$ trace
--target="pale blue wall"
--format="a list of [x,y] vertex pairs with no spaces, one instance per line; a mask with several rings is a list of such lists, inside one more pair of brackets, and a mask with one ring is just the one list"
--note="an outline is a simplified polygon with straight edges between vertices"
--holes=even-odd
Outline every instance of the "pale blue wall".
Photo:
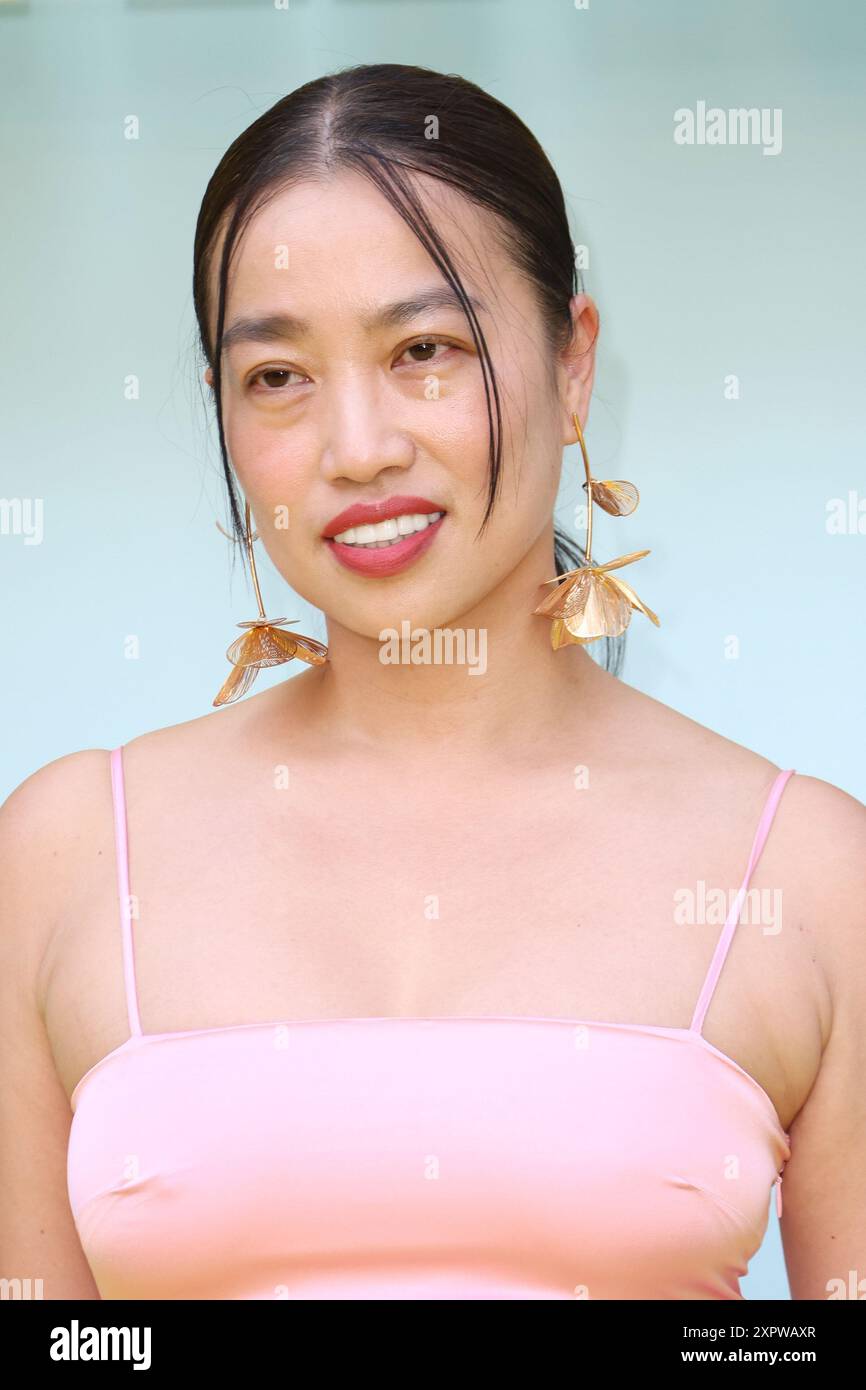
[[[599,365],[587,438],[595,475],[632,478],[643,492],[638,515],[618,524],[598,516],[596,556],[649,547],[653,553],[627,576],[664,621],[660,631],[634,616],[625,679],[775,762],[828,780],[866,800],[863,613],[866,534],[827,534],[826,504],[853,491],[866,510],[863,393],[866,362],[866,283],[863,272],[864,11],[845,2],[731,0],[712,9],[664,0],[593,1],[583,13],[565,0],[315,0],[291,0],[287,13],[268,3],[73,3],[0,3],[3,216],[2,453],[0,496],[44,499],[43,543],[0,535],[4,736],[0,796],[45,762],[79,747],[110,747],[145,730],[204,714],[225,674],[224,648],[253,610],[239,569],[230,588],[218,463],[196,377],[190,283],[193,226],[207,178],[232,138],[287,90],[328,70],[361,61],[417,62],[468,76],[514,107],[540,138],[562,177],[577,240],[591,249],[586,285],[602,311]],[[676,146],[672,113],[697,104],[782,108],[782,152],[772,157],[753,146]],[[743,1289],[750,1298],[785,1296],[774,1213],[769,1237]],[[568,451],[561,514],[567,523],[578,497],[579,455]],[[264,591],[275,600],[283,585],[260,552]],[[324,636],[320,617],[295,600],[305,631]],[[141,401],[124,400],[124,378],[141,378]],[[141,638],[141,659],[123,658],[127,634]],[[740,400],[724,399],[724,377],[740,377]],[[122,138],[129,113],[141,120],[139,141]],[[739,636],[740,658],[725,659],[724,639]]]

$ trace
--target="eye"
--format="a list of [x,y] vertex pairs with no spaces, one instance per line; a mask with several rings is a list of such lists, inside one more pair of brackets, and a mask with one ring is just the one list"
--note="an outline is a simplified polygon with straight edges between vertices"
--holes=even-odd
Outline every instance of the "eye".
[[[433,337],[426,337],[408,345],[402,351],[397,360],[399,362],[401,357],[420,350],[426,352],[437,347],[441,347],[447,350],[460,351],[456,344],[444,339]],[[425,366],[442,360],[442,357],[436,358],[432,356],[427,356],[410,358],[408,365],[421,365]]]
[[[285,378],[293,376],[303,377],[303,374],[292,369],[275,367],[261,369],[251,377],[248,383],[248,389],[253,390],[259,394],[278,394],[287,384],[285,380],[274,383],[272,378]],[[268,383],[260,387],[256,385],[261,380]]]

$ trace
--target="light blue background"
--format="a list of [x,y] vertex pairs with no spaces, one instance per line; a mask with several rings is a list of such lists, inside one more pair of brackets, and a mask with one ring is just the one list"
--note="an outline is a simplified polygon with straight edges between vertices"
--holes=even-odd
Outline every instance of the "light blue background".
[[[617,523],[596,512],[594,552],[598,559],[649,546],[653,552],[625,575],[663,621],[659,631],[636,613],[630,626],[624,679],[734,740],[866,799],[863,608],[866,534],[828,535],[825,509],[832,498],[865,497],[863,382],[866,369],[864,13],[846,2],[729,0],[724,6],[592,0],[586,12],[563,0],[291,0],[287,13],[259,0],[0,4],[3,215],[2,496],[43,498],[44,542],[0,535],[0,585],[4,647],[2,797],[38,766],[77,748],[110,747],[147,730],[205,714],[228,668],[223,651],[255,604],[213,521],[225,519],[218,456],[197,375],[190,285],[194,221],[207,180],[230,141],[266,108],[300,82],[357,61],[415,62],[472,78],[515,109],[545,145],[565,188],[575,239],[591,252],[584,283],[601,310],[599,361],[587,439],[594,476],[631,478],[643,494],[638,514]],[[710,106],[782,108],[782,153],[772,158],[754,146],[676,146],[673,112],[702,100]],[[769,1236],[742,1287],[748,1298],[787,1296],[774,1209]],[[325,638],[323,619],[293,597],[258,549],[266,607],[301,619],[301,630]],[[568,527],[580,496],[580,453],[567,451],[559,514]],[[142,122],[139,141],[124,140],[123,120],[132,113]],[[141,400],[124,400],[127,375],[141,378]],[[740,378],[740,400],[724,399],[726,375]],[[127,635],[141,639],[140,659],[124,659]],[[741,642],[738,660],[724,655],[730,634]]]

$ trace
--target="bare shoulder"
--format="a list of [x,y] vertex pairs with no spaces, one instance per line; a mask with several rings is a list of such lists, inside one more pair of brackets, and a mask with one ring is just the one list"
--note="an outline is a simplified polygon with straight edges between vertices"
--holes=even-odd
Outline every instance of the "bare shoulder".
[[[783,767],[756,751],[722,735],[648,695],[618,681],[624,691],[624,708],[633,715],[630,725],[633,746],[629,751],[638,763],[670,771],[675,778],[691,776],[696,786],[704,788],[706,795],[766,793]],[[849,876],[862,852],[866,823],[866,805],[836,785],[802,771],[793,765],[793,760],[783,766],[794,771],[785,788],[774,825],[775,838],[782,841],[806,874],[826,858],[828,872],[834,873],[847,863]]]
[[788,782],[774,822],[775,855],[799,919],[810,930],[813,959],[820,969],[826,989],[825,1045],[834,1026],[856,1016],[866,1021],[866,806],[854,796],[828,781],[798,771]]
[[88,749],[65,754],[40,767],[21,782],[0,806],[0,857],[6,905],[6,948],[10,948],[9,933],[25,936],[18,946],[25,955],[44,952],[67,888],[76,848],[84,841],[101,801],[110,795],[108,749]]
[[820,924],[820,949],[835,997],[839,997],[859,979],[863,1012],[866,1017],[866,805],[843,789],[818,777],[798,773],[790,781],[779,815],[784,832],[784,849],[787,867],[810,919]]
[[26,777],[7,797],[0,807],[5,835],[25,834],[43,821],[49,823],[53,820],[62,823],[66,815],[83,795],[87,800],[87,791],[94,785],[94,779],[107,773],[109,750],[93,748],[65,754],[45,764]]
[[[825,979],[827,1003],[838,999],[860,979],[861,1001],[866,1015],[866,805],[840,787],[794,767],[779,798],[763,857],[764,868],[794,905],[796,916],[810,935],[815,961]],[[757,752],[723,736],[645,694],[626,686],[623,694],[624,708],[632,710],[632,756],[654,776],[671,775],[673,788],[690,795],[690,805],[720,816],[741,814],[750,826],[783,768]],[[829,1026],[830,1010],[824,1017]]]
[[771,760],[758,752],[725,736],[657,699],[604,672],[605,683],[601,687],[602,699],[616,701],[617,741],[629,766],[652,777],[666,776],[675,792],[695,791],[697,805],[703,798],[742,797],[760,793],[782,769]]
[[145,732],[130,739],[123,746],[124,766],[130,770],[134,784],[133,793],[171,795],[173,790],[188,787],[193,770],[199,787],[223,784],[230,793],[229,779],[237,765],[249,765],[271,748],[280,746],[287,733],[297,729],[301,722],[300,708],[310,697],[310,686],[318,673],[305,671],[275,684],[232,705],[208,711],[189,720]]
[[0,1036],[4,1059],[0,1092],[0,1169],[3,1179],[0,1201],[0,1244],[10,1271],[37,1269],[44,1280],[46,1298],[99,1298],[73,1223],[64,1183],[70,1119],[68,1099],[61,1083],[44,1018],[44,983],[52,946],[80,868],[80,848],[87,843],[94,802],[110,794],[107,750],[89,749],[59,757],[27,777],[0,805]]
[[[70,905],[79,901],[98,858],[111,851],[113,826],[109,748],[90,748],[64,754],[38,768],[13,789],[0,806],[0,874],[4,887],[2,947],[6,964],[12,967],[20,983],[24,971],[37,994],[40,965],[50,959],[54,937]],[[137,767],[155,790],[167,790],[166,779],[174,768],[178,777],[187,775],[194,761],[211,758],[219,762],[220,750],[232,748],[234,740],[227,736],[230,729],[237,733],[250,719],[250,710],[240,705],[232,710],[214,711],[185,722],[140,734],[124,745],[124,763],[131,749]],[[266,701],[272,689],[255,698]]]
[[[0,805],[0,848],[8,873],[35,891],[45,877],[55,878],[65,864],[74,869],[76,850],[111,823],[110,749],[93,748],[67,753],[38,768],[16,787]],[[141,771],[151,770],[154,778],[163,776],[174,766],[183,777],[197,760],[228,756],[235,750],[242,755],[250,737],[278,701],[282,717],[289,703],[277,685],[230,708],[209,711],[190,720],[143,732],[123,744],[124,763],[132,757]],[[49,877],[43,872],[50,866],[55,873]],[[39,883],[32,877],[38,868]],[[300,685],[300,676],[290,683]]]

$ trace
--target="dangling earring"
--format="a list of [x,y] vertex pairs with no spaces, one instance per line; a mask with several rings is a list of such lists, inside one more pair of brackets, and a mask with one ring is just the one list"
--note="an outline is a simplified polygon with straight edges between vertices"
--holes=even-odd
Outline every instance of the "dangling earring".
[[[258,538],[258,532],[252,535],[250,506],[247,500],[245,506],[246,544],[260,617],[236,625],[251,630],[233,642],[225,654],[234,667],[213,702],[214,707],[233,703],[247,691],[262,668],[284,663],[297,657],[313,665],[321,666],[327,662],[327,647],[310,637],[280,631],[281,627],[292,620],[265,617],[253,551],[253,541]],[[217,521],[217,528],[229,539],[233,539]]]
[[583,486],[587,493],[587,527],[584,565],[544,582],[559,585],[532,613],[552,618],[551,641],[554,650],[569,643],[586,645],[602,637],[616,637],[627,629],[633,608],[643,612],[656,626],[660,626],[659,618],[639,598],[624,580],[610,575],[609,571],[633,562],[650,553],[648,549],[630,553],[601,565],[593,565],[591,559],[592,525],[592,509],[594,501],[612,516],[626,516],[638,506],[639,493],[632,483],[621,480],[600,481],[592,478],[585,443],[577,413],[572,416],[583,458],[586,478]]

